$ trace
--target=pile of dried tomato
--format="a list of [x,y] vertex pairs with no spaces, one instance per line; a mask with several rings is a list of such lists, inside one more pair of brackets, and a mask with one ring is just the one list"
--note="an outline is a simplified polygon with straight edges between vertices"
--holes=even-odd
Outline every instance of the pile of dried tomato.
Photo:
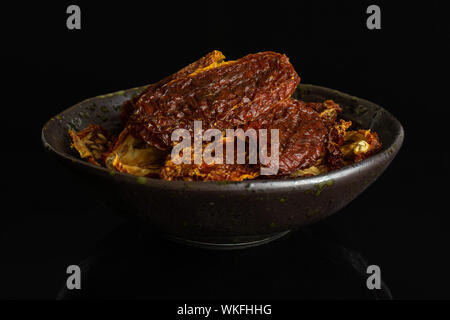
[[[303,102],[291,97],[300,82],[300,78],[285,55],[273,52],[264,52],[248,55],[235,61],[227,61],[221,52],[214,51],[157,83],[150,85],[139,95],[124,103],[120,118],[124,129],[118,137],[113,137],[101,126],[92,124],[80,132],[69,130],[73,147],[79,152],[81,157],[97,165],[104,166],[114,170],[139,176],[156,177],[167,180],[238,181],[260,177],[261,168],[270,164],[260,162],[235,164],[224,161],[211,163],[205,161],[176,164],[171,157],[171,151],[178,142],[171,139],[175,129],[185,129],[194,140],[194,121],[202,121],[202,130],[216,129],[223,133],[223,141],[227,140],[225,133],[228,129],[257,130],[265,129],[269,132],[273,129],[278,129],[278,167],[275,177],[282,178],[317,175],[361,160],[377,152],[382,147],[377,134],[368,130],[350,131],[351,121],[337,120],[342,108],[331,100],[320,102]],[[192,148],[183,152],[194,153]]]

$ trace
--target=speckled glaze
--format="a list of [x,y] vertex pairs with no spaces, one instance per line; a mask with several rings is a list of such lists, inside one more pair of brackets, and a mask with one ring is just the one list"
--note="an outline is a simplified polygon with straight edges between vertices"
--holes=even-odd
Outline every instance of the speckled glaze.
[[114,133],[119,133],[119,115],[122,102],[139,93],[143,88],[135,88],[92,98],[79,103],[49,120],[42,129],[42,139],[44,147],[85,182],[86,186],[98,194],[98,198],[105,202],[121,214],[139,219],[178,241],[185,239],[191,244],[222,247],[226,246],[264,243],[288,231],[320,220],[338,211],[354,199],[379,177],[400,150],[404,137],[404,131],[398,120],[387,111],[374,103],[323,87],[303,84],[297,88],[294,97],[309,101],[334,100],[343,106],[344,110],[342,117],[353,122],[362,128],[369,128],[377,132],[383,144],[382,150],[377,154],[360,162],[329,173],[313,177],[287,180],[258,180],[239,182],[199,182],[167,181],[133,176],[98,167],[79,159],[75,151],[71,149],[67,131],[68,127],[80,130],[92,123],[98,123]]

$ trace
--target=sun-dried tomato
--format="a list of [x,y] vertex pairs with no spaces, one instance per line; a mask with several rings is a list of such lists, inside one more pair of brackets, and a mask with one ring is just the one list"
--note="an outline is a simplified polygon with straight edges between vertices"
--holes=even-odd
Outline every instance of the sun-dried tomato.
[[285,55],[272,52],[263,52],[248,55],[236,61],[224,62],[217,66],[209,67],[197,71],[190,75],[173,80],[162,86],[141,95],[136,103],[136,109],[130,119],[129,126],[135,136],[139,137],[150,144],[161,149],[170,149],[171,145],[170,137],[173,130],[181,128],[193,131],[193,121],[201,120],[204,128],[216,128],[221,130],[242,125],[257,118],[279,102],[291,96],[300,80],[289,60]]
[[198,70],[221,63],[226,57],[218,50],[214,50],[198,60],[194,62],[183,68],[177,72],[161,80],[154,84],[147,86],[145,90],[140,95],[133,98],[124,102],[122,108],[120,118],[122,125],[126,125],[130,117],[136,109],[136,103],[139,99],[141,95],[145,94],[149,94],[164,85],[175,79],[181,78],[186,76]]
[[280,146],[279,147],[279,169],[278,174],[288,174],[297,169],[307,168],[315,163],[324,151],[325,136],[328,131],[318,113],[303,102],[291,98],[278,103],[275,107],[255,121],[249,123],[248,128],[261,129],[278,129]]

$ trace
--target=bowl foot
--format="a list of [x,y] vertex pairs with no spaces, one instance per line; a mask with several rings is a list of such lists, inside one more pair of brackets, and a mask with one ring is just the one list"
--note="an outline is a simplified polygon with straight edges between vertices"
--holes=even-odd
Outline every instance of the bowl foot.
[[240,237],[234,241],[222,242],[215,242],[205,241],[186,239],[168,235],[166,235],[166,238],[177,243],[190,246],[204,249],[217,250],[236,250],[249,248],[258,246],[269,243],[286,235],[291,231],[289,230],[269,235],[253,237],[248,237],[246,242],[246,237]]

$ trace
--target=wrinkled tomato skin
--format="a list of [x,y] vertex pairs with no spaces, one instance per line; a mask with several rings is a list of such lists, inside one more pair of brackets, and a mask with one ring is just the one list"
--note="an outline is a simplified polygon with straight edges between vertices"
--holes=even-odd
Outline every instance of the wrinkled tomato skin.
[[279,129],[279,169],[278,174],[282,175],[290,173],[295,170],[310,167],[319,159],[324,151],[326,138],[328,130],[317,112],[303,102],[290,98],[279,103],[271,110],[259,119],[250,123],[246,128],[261,129]]
[[135,135],[152,145],[162,149],[170,149],[171,145],[170,137],[173,130],[182,128],[189,130],[192,134],[194,121],[202,121],[203,129],[214,128],[221,130],[241,126],[257,118],[279,102],[290,97],[301,80],[285,55],[272,52],[263,52],[248,55],[238,60],[225,63],[219,66],[184,77],[176,79],[160,87],[145,93],[140,96],[136,103],[136,109],[130,119],[130,125]]
[[122,110],[120,115],[120,119],[123,126],[125,126],[136,109],[136,104],[139,100],[140,96],[152,94],[154,92],[159,88],[173,80],[180,78],[185,77],[197,70],[208,67],[209,65],[223,61],[225,57],[220,51],[214,50],[196,61],[186,66],[175,73],[164,78],[156,83],[147,86],[143,92],[138,96],[131,99],[123,103]]

